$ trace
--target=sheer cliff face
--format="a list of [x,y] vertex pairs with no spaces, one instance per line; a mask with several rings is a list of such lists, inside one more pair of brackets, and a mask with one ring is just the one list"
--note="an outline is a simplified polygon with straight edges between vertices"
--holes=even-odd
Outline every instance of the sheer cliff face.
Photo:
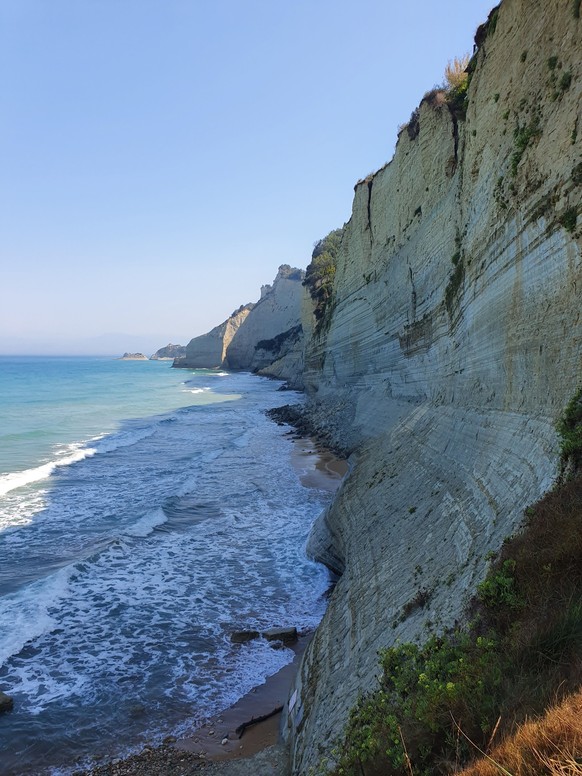
[[227,349],[236,333],[246,319],[253,308],[254,304],[248,304],[235,311],[228,319],[205,334],[192,339],[187,345],[185,357],[176,359],[173,366],[189,368],[207,368],[212,369],[224,366]]
[[225,321],[207,333],[191,340],[186,349],[186,357],[176,359],[174,365],[178,367],[203,368],[223,367],[238,370],[260,371],[264,374],[290,381],[294,387],[302,388],[303,348],[303,337],[301,325],[301,311],[305,302],[306,292],[302,284],[304,271],[282,264],[272,285],[261,287],[261,298],[256,304],[243,305]]
[[[547,3],[504,0],[478,51],[470,88],[466,121],[457,120],[438,97],[421,103],[418,129],[402,130],[393,162],[356,187],[352,216],[346,228],[336,276],[334,308],[327,328],[309,343],[306,354],[305,381],[315,422],[339,444],[353,451],[351,472],[329,512],[317,522],[309,549],[342,573],[324,619],[304,659],[297,682],[298,700],[286,721],[297,773],[305,773],[339,734],[358,693],[374,686],[378,649],[395,641],[422,638],[428,628],[452,624],[485,570],[485,555],[518,525],[526,505],[539,497],[555,477],[557,448],[553,423],[581,379],[582,201],[582,25],[569,2]],[[420,590],[426,591],[424,607],[413,603]]]
[[264,354],[255,352],[259,343],[271,340],[297,326],[300,322],[302,300],[305,292],[302,285],[304,274],[301,270],[282,264],[272,285],[262,287],[261,297],[244,323],[238,330],[227,348],[225,365],[232,369],[260,369],[266,366]]

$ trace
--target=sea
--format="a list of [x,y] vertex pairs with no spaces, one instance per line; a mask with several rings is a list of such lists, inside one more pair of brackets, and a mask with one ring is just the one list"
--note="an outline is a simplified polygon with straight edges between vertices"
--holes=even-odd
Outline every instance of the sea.
[[298,470],[291,465],[292,443],[288,431],[265,416],[265,409],[302,400],[301,394],[280,391],[278,382],[246,373],[174,369],[169,361],[129,361],[92,357],[4,357],[0,357],[0,690],[14,697],[14,710],[0,715],[0,772],[2,776],[39,775],[65,776],[102,758],[122,757],[170,735],[187,736],[210,715],[220,712],[293,659],[290,649],[274,650],[263,639],[236,646],[229,641],[233,630],[293,625],[304,631],[316,627],[324,611],[329,579],[327,570],[307,558],[305,548],[310,526],[332,497],[328,490],[302,486]]

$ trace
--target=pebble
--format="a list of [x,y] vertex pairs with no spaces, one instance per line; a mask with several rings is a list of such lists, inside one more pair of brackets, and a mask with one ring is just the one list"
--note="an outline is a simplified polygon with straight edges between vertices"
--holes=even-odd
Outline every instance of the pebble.
[[221,743],[222,745],[226,745],[228,742],[228,738],[226,737],[222,739]]

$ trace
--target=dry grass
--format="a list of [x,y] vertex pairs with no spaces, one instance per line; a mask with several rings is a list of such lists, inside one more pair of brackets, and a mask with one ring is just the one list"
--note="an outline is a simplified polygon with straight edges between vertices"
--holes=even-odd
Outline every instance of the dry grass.
[[515,776],[577,776],[582,774],[582,691],[578,691],[550,709],[540,720],[527,722],[519,726],[514,735],[508,738],[487,756],[473,763],[470,767],[457,772],[458,776],[497,776],[501,773],[508,772]]
[[449,89],[459,89],[466,83],[468,78],[467,67],[469,63],[469,55],[467,54],[459,58],[457,57],[447,63],[444,74],[446,83]]

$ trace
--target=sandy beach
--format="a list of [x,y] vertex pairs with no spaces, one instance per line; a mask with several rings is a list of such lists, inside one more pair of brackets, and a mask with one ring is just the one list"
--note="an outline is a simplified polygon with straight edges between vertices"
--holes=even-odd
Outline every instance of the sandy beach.
[[[200,772],[232,776],[288,776],[288,754],[280,739],[281,712],[288,699],[290,687],[301,657],[308,644],[312,634],[300,634],[297,642],[291,646],[295,654],[294,660],[223,712],[210,719],[190,737],[177,740],[167,740],[162,746],[146,747],[138,754],[123,760],[118,760],[83,771],[76,772],[76,776],[186,776]],[[348,470],[347,462],[338,458],[312,438],[297,436],[295,431],[290,431],[294,435],[291,456],[292,464],[304,486],[335,492]]]

